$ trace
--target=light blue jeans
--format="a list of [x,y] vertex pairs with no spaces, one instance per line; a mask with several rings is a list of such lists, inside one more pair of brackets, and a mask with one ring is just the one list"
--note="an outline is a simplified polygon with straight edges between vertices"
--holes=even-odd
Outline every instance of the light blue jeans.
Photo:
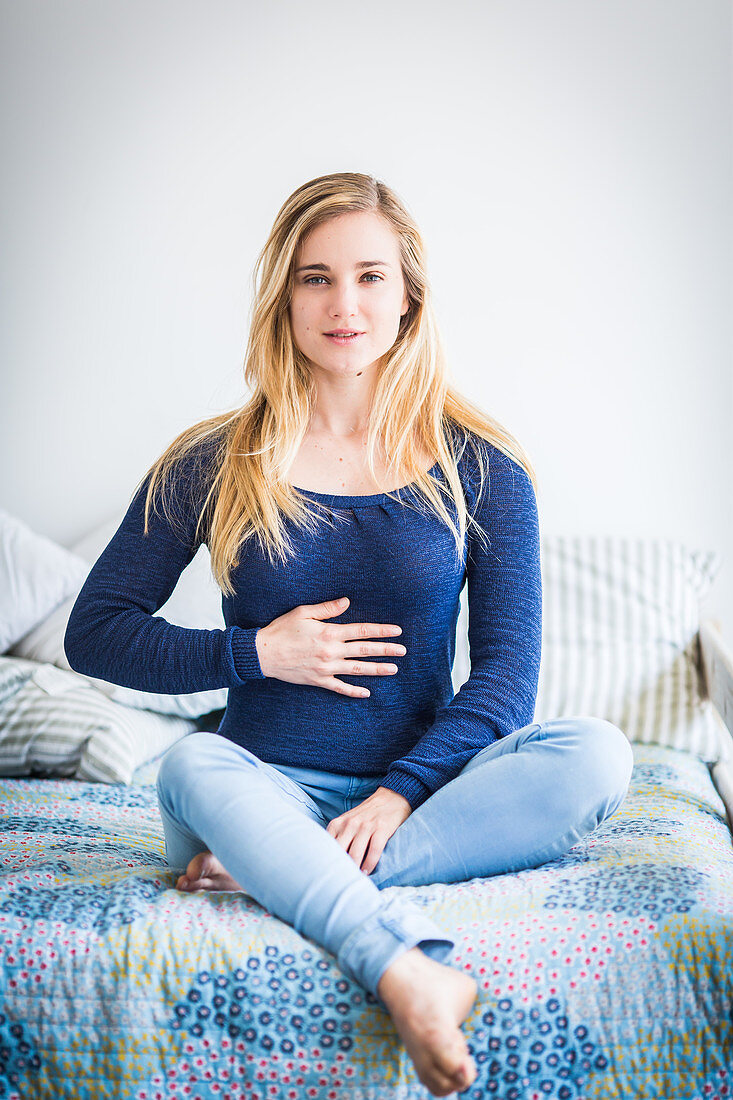
[[563,854],[617,810],[627,792],[633,764],[632,748],[623,733],[610,722],[593,717],[570,717],[528,725],[479,751],[456,777],[435,792],[407,818],[387,842],[375,870],[368,876],[325,829],[329,821],[359,804],[380,785],[381,776],[357,777],[263,762],[251,752],[215,732],[189,733],[165,754],[158,773],[157,790],[169,866],[183,872],[194,854],[210,849],[239,884],[265,908],[334,955],[341,969],[381,1001],[376,989],[383,972],[404,952],[415,945],[437,960],[446,963],[456,944],[416,903],[384,888],[456,882],[537,867]]

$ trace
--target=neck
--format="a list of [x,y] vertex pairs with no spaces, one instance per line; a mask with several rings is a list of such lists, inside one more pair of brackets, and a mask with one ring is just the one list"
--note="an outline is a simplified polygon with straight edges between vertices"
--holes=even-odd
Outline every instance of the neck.
[[314,372],[316,383],[315,399],[308,429],[313,433],[340,439],[354,440],[367,433],[370,409],[374,391],[375,373],[370,370],[365,370],[352,377],[335,377],[324,372]]

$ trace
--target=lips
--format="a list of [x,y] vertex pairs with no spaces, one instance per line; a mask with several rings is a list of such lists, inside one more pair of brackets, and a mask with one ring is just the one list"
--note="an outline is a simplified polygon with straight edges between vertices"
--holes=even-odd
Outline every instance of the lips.
[[350,333],[345,331],[340,332],[328,333],[323,334],[334,343],[341,346],[345,346],[356,341],[362,333],[354,331]]
[[357,335],[364,334],[357,330],[347,330],[332,330],[324,334],[327,335],[334,336],[345,335]]

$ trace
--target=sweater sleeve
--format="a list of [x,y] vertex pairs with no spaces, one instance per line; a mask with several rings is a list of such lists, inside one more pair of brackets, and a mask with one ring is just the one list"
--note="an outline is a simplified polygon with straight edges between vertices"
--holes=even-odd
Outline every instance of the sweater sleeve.
[[167,694],[191,693],[241,685],[249,679],[263,677],[255,645],[256,628],[194,629],[177,626],[154,614],[170,597],[184,568],[190,563],[199,547],[195,534],[200,508],[206,494],[201,492],[203,463],[187,456],[180,464],[166,502],[175,522],[168,521],[156,493],[158,513],[151,505],[147,535],[144,531],[144,511],[149,475],[135,495],[121,524],[90,572],[73,606],[64,637],[64,648],[71,667],[79,673],[138,690]]
[[486,443],[489,477],[476,506],[469,509],[488,537],[488,545],[482,544],[469,528],[467,539],[468,632],[471,662],[470,676],[450,702],[438,711],[434,722],[409,753],[392,763],[381,785],[405,796],[413,810],[458,773],[478,751],[504,736],[532,722],[538,684],[541,650],[542,592],[538,511],[532,482],[522,467]]

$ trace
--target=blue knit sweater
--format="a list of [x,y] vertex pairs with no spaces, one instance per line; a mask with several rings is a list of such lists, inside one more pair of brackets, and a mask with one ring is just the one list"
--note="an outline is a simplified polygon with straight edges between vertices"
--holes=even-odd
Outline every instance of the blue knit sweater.
[[[69,663],[80,673],[139,690],[175,694],[228,687],[228,705],[217,731],[267,761],[352,775],[382,777],[381,785],[403,794],[413,809],[455,776],[479,749],[532,722],[540,667],[542,595],[538,517],[534,489],[525,471],[496,448],[474,435],[488,463],[489,477],[480,494],[477,462],[469,445],[459,460],[459,474],[469,510],[486,533],[490,545],[482,545],[469,528],[460,560],[452,533],[422,505],[412,486],[398,490],[399,502],[383,494],[347,496],[300,490],[306,498],[326,504],[334,523],[320,523],[316,536],[285,522],[297,554],[285,564],[271,564],[254,537],[246,541],[232,579],[236,595],[222,598],[225,629],[185,629],[153,615],[169,598],[181,573],[199,549],[194,534],[206,479],[203,449],[180,469],[187,492],[174,494],[175,511],[188,535],[183,539],[167,521],[151,512],[149,536],[142,537],[147,479],[136,493],[119,528],[89,574],[70,616],[64,643]],[[399,672],[388,676],[338,676],[370,690],[370,697],[354,698],[321,687],[298,685],[263,675],[255,646],[257,630],[296,606],[349,596],[347,611],[327,621],[397,624],[403,633],[393,638],[407,647],[405,656],[367,658],[397,664]],[[465,582],[468,587],[471,676],[454,696],[451,676],[460,593]],[[445,481],[438,464],[430,474]]]

